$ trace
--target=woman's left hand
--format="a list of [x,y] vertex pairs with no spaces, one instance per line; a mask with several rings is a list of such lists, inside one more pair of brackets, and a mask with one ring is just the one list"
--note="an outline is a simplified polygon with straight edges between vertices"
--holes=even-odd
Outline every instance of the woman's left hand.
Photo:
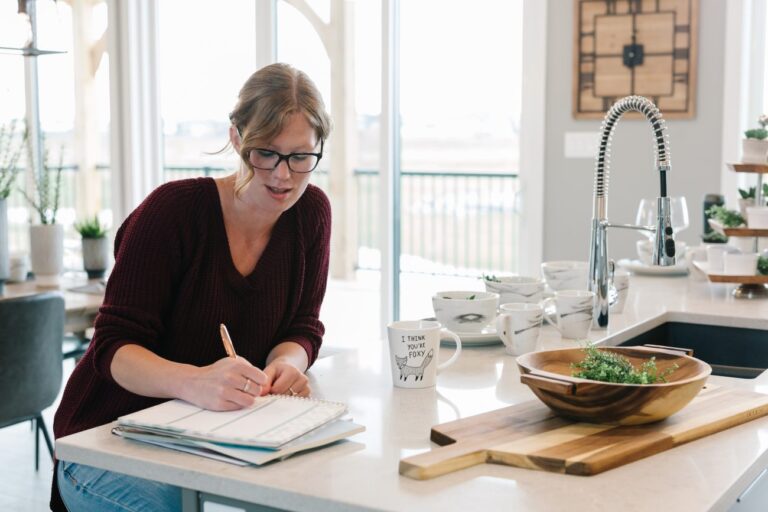
[[294,365],[282,358],[276,358],[269,363],[263,370],[268,379],[268,384],[262,387],[262,394],[268,392],[274,394],[296,395],[304,397],[310,396],[311,392],[308,377]]

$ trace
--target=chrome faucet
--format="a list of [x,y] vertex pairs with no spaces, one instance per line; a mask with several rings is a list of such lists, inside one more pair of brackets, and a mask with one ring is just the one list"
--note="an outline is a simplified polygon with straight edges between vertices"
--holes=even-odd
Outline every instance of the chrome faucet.
[[[666,175],[670,168],[668,141],[665,123],[658,108],[647,98],[639,96],[628,96],[614,103],[607,113],[602,123],[599,152],[596,158],[593,214],[590,251],[589,280],[589,289],[595,292],[596,298],[593,325],[598,328],[606,328],[608,324],[609,300],[609,283],[613,274],[613,261],[609,262],[607,252],[607,228],[612,227],[650,231],[656,234],[653,249],[653,265],[670,266],[675,264],[675,246],[670,218],[671,214],[670,198],[666,194]],[[651,123],[653,132],[655,160],[660,179],[660,195],[657,199],[657,209],[656,224],[652,226],[641,226],[626,224],[611,224],[607,218],[607,208],[610,150],[610,143],[615,125],[623,114],[630,111],[640,112]]]

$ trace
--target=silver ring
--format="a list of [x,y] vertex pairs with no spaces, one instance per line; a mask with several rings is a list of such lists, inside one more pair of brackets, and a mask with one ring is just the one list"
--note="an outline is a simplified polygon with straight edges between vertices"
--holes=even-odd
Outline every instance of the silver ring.
[[293,390],[292,387],[289,387],[289,390],[291,394],[291,396],[295,396],[299,394]]
[[246,382],[242,390],[245,393],[247,393],[251,383],[251,381],[247,376],[246,378]]

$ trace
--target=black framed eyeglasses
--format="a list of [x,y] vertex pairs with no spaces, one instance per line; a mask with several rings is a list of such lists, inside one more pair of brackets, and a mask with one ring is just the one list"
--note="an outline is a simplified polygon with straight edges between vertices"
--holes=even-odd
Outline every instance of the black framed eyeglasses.
[[301,152],[286,154],[282,154],[276,151],[267,149],[259,148],[252,149],[249,154],[249,164],[256,169],[268,171],[272,171],[276,169],[282,161],[286,161],[290,171],[296,173],[309,173],[315,169],[323,155],[323,147],[324,143],[321,139],[321,148],[319,153],[305,152]]

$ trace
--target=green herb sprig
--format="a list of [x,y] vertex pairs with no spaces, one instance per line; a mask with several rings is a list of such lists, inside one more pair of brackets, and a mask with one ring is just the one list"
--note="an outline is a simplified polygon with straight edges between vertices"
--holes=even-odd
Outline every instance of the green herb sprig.
[[484,280],[484,281],[500,283],[502,282],[500,278],[492,274],[488,275],[488,274],[483,273],[480,279]]
[[587,356],[580,362],[571,364],[573,371],[572,375],[575,377],[604,382],[632,384],[652,384],[660,382],[667,382],[667,376],[678,368],[676,364],[660,373],[656,365],[654,356],[642,364],[638,371],[627,358],[617,353],[599,349],[588,343],[584,350]]

